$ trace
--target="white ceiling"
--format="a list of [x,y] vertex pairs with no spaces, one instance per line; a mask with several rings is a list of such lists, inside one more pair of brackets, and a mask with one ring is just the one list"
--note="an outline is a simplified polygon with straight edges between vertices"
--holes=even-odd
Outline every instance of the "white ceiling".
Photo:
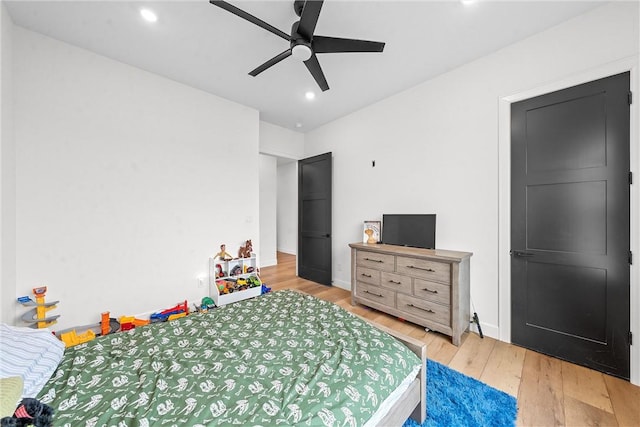
[[[457,1],[361,1],[329,0],[324,3],[315,34],[386,42],[384,53],[319,54],[318,57],[330,87],[329,91],[321,92],[304,65],[291,57],[253,78],[247,72],[289,47],[288,42],[203,0],[174,0],[167,1],[5,1],[15,24],[259,110],[261,120],[292,129],[305,132],[541,31],[602,4],[594,1],[483,1],[467,6]],[[297,18],[293,11],[293,1],[231,1],[230,2],[287,33]],[[147,23],[138,12],[143,7],[153,10],[159,16],[156,23]],[[311,89],[318,95],[314,101],[307,101],[303,94]]]

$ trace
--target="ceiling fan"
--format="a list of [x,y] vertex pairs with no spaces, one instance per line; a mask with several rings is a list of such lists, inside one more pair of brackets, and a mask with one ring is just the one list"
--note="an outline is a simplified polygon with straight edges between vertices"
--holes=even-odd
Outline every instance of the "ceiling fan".
[[324,0],[294,0],[294,11],[301,19],[293,23],[290,35],[284,32],[225,1],[217,0],[210,0],[210,3],[252,23],[284,39],[290,43],[290,47],[281,53],[270,59],[250,72],[250,76],[255,76],[290,56],[293,56],[302,60],[322,91],[327,91],[329,87],[316,55],[324,53],[360,52],[382,52],[386,43],[371,41],[330,37],[313,35]]

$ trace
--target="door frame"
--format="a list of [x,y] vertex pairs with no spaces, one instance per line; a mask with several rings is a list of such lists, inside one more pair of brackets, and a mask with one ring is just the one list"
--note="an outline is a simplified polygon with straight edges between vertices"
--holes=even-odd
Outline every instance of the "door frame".
[[539,86],[516,93],[499,97],[498,114],[498,250],[499,314],[498,318],[499,340],[511,343],[511,281],[510,252],[511,221],[510,217],[511,197],[511,104],[520,101],[628,71],[630,75],[630,88],[634,98],[630,108],[630,168],[634,176],[634,182],[630,189],[630,246],[635,258],[630,273],[630,329],[635,337],[634,344],[630,348],[630,382],[640,386],[640,237],[640,172],[640,139],[638,117],[640,113],[640,84],[638,71],[640,60],[638,54]]

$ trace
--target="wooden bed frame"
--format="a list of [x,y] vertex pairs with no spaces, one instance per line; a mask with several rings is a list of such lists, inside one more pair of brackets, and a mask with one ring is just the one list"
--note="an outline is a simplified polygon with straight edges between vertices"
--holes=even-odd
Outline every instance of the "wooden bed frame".
[[412,383],[396,402],[389,412],[386,414],[378,424],[380,426],[400,426],[410,417],[421,425],[426,420],[426,370],[427,346],[422,342],[406,335],[398,332],[372,321],[362,318],[377,328],[393,336],[404,344],[420,358],[422,365],[421,369]]

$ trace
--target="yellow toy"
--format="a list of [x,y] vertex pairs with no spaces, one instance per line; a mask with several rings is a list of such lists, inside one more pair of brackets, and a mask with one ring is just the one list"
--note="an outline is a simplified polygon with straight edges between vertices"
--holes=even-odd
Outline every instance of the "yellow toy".
[[73,346],[87,342],[95,339],[96,335],[91,329],[87,330],[86,332],[81,334],[77,334],[75,329],[69,332],[63,333],[60,335],[60,339],[64,342],[67,348]]
[[22,315],[21,318],[24,322],[32,324],[29,327],[38,328],[45,328],[57,323],[56,319],[61,315],[56,315],[47,317],[47,312],[56,308],[59,301],[56,301],[48,303],[45,302],[45,296],[47,289],[46,285],[42,287],[34,288],[33,293],[36,298],[35,302],[28,297],[19,297],[17,301],[26,306],[36,306]]
[[147,319],[147,320],[142,319],[134,318],[133,323],[135,327],[145,326],[150,324],[150,320]]
[[181,318],[187,316],[187,313],[185,312],[181,312],[183,313],[173,314],[168,317],[168,321],[170,321]]

